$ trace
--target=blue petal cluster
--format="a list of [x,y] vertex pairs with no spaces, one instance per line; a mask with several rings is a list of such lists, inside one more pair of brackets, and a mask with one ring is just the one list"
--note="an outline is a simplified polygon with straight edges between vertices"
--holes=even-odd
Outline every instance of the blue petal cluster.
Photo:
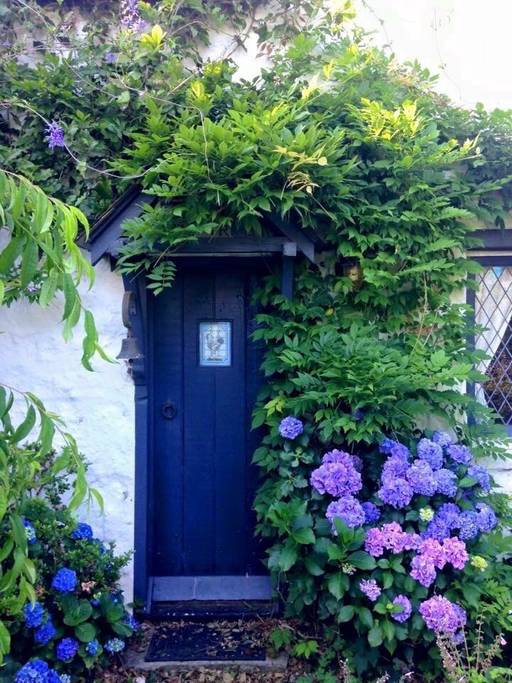
[[380,500],[384,503],[390,505],[395,508],[400,509],[405,508],[410,502],[413,496],[414,492],[412,487],[406,479],[400,478],[395,479],[387,478],[382,482],[382,485],[377,494]]
[[68,568],[60,568],[52,579],[52,588],[61,593],[70,593],[74,591],[77,585],[77,576],[75,571]]
[[436,484],[437,492],[451,498],[455,497],[457,493],[457,477],[455,473],[445,468],[442,468],[434,472],[434,477]]
[[370,524],[378,521],[381,517],[381,513],[378,507],[373,503],[368,501],[362,503],[361,506],[363,510],[365,517],[365,523]]
[[348,495],[330,503],[327,508],[326,515],[327,519],[333,523],[335,518],[341,519],[348,527],[355,527],[362,526],[365,522],[365,513],[360,503],[355,497]]
[[432,470],[439,470],[443,465],[443,450],[441,445],[432,440],[425,438],[421,438],[417,445],[417,455],[421,460],[425,460],[431,466]]
[[15,683],[61,683],[61,680],[59,676],[47,663],[40,659],[36,659],[26,663],[17,673],[14,679]]
[[111,654],[121,652],[125,647],[125,642],[118,638],[114,638],[107,641],[105,645],[105,649]]
[[414,492],[416,494],[427,496],[431,496],[435,494],[437,489],[437,482],[432,468],[427,460],[416,459],[411,465],[406,473],[406,477]]
[[453,444],[448,446],[446,450],[448,455],[454,462],[458,464],[469,465],[473,460],[473,456],[469,448],[463,445]]
[[484,492],[489,492],[491,487],[491,482],[489,472],[484,467],[477,465],[473,465],[468,468],[468,474],[471,478],[475,479]]
[[75,530],[72,532],[71,537],[76,540],[88,540],[92,539],[93,535],[93,531],[91,526],[85,523],[79,522]]
[[27,540],[27,544],[32,545],[37,542],[37,537],[36,532],[34,527],[30,521],[24,518],[23,523],[25,529],[25,533]]
[[291,416],[287,416],[281,420],[278,429],[279,433],[282,437],[290,440],[294,440],[296,438],[302,433],[304,428],[303,424],[301,420]]
[[397,441],[388,438],[384,438],[379,444],[379,448],[380,452],[386,455],[395,456],[402,458],[406,460],[410,457],[410,452],[408,448],[403,444]]
[[56,634],[56,630],[50,618],[45,623],[38,628],[37,629],[34,634],[34,639],[37,644],[41,645],[45,645],[55,638]]
[[36,602],[34,604],[30,603],[27,603],[24,608],[23,611],[25,623],[28,628],[36,628],[42,624],[45,613],[43,606],[40,603]]
[[58,659],[64,662],[70,662],[74,658],[77,653],[79,648],[79,644],[77,640],[71,637],[67,637],[58,642],[56,649],[56,655]]
[[91,656],[96,656],[100,650],[100,646],[99,642],[95,639],[87,643],[87,644],[85,648],[87,654]]

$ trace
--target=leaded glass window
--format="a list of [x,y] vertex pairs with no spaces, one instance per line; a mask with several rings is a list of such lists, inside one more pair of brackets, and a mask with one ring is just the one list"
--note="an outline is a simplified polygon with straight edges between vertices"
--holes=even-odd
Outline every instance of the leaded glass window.
[[477,288],[475,296],[475,322],[485,329],[477,334],[475,341],[475,347],[486,352],[489,357],[480,363],[478,368],[488,379],[475,387],[475,394],[478,400],[492,408],[501,418],[505,425],[512,427],[512,266],[486,264],[481,272],[477,274]]

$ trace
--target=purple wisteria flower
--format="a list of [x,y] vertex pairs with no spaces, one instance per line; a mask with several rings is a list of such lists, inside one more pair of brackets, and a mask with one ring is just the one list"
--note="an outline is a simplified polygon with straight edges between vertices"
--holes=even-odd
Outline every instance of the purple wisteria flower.
[[478,529],[482,532],[487,533],[491,531],[496,527],[497,523],[497,518],[495,513],[493,509],[488,505],[484,503],[478,503],[477,506],[477,517],[476,522]]
[[339,462],[322,464],[321,466],[312,472],[310,482],[313,488],[321,494],[327,493],[336,497],[342,497],[357,493],[362,487],[362,481],[360,473],[356,470],[353,464],[346,464]]
[[467,617],[465,611],[457,604],[451,602],[443,596],[436,595],[421,603],[420,602],[419,611],[425,622],[428,628],[439,634],[454,634],[465,626]]
[[380,596],[382,592],[376,581],[373,579],[368,580],[361,580],[359,584],[360,590],[374,603]]
[[401,509],[407,506],[410,502],[413,496],[413,489],[406,479],[398,478],[393,480],[386,478],[382,483],[382,485],[377,494],[380,500],[384,503],[390,505],[395,508]]
[[64,137],[64,130],[61,125],[54,121],[53,121],[46,127],[46,139],[48,142],[48,148],[53,149],[56,147],[65,147],[66,145]]
[[395,607],[400,607],[400,611],[394,612],[390,616],[399,623],[403,623],[408,620],[411,615],[412,611],[412,605],[408,597],[401,594],[396,596],[392,602]]
[[437,489],[437,482],[434,477],[434,473],[429,463],[425,460],[418,459],[413,461],[407,472],[406,477],[414,492],[416,494],[427,496],[431,496],[435,494]]
[[432,437],[432,442],[436,443],[442,447],[446,447],[454,443],[454,440],[450,434],[446,432],[440,431],[435,431]]
[[445,468],[442,468],[434,472],[434,476],[437,486],[437,492],[448,497],[455,497],[457,493],[457,477],[455,473]]
[[75,590],[77,583],[77,576],[75,571],[68,568],[60,568],[54,576],[52,582],[52,588],[61,593],[70,593]]
[[469,448],[463,445],[453,444],[446,448],[448,456],[457,464],[469,465],[473,461],[473,456]]
[[120,9],[121,25],[126,29],[136,32],[143,30],[146,24],[142,18],[140,13],[138,0],[121,0]]
[[292,416],[287,416],[281,420],[278,429],[280,435],[284,438],[291,440],[293,440],[299,436],[303,431],[304,427],[302,421]]
[[404,445],[397,441],[388,438],[384,438],[379,444],[379,448],[380,452],[386,455],[395,456],[400,457],[406,460],[409,458],[410,452],[408,448]]
[[443,451],[440,444],[426,438],[421,438],[417,445],[417,455],[421,460],[425,460],[431,466],[432,470],[440,469],[443,465]]
[[487,469],[481,466],[477,465],[473,465],[468,468],[468,474],[471,478],[475,479],[484,492],[489,492],[491,487],[490,475]]
[[342,520],[347,526],[352,528],[362,526],[365,522],[365,514],[361,505],[357,499],[351,495],[347,495],[336,501],[331,502],[327,508],[326,516],[332,524],[335,518]]
[[370,524],[376,522],[380,519],[381,513],[379,509],[375,504],[370,501],[366,501],[361,504],[365,517],[365,523]]
[[38,602],[32,603],[27,603],[24,607],[23,611],[25,623],[28,628],[36,628],[42,624],[45,613],[43,606]]
[[56,649],[56,655],[58,659],[64,662],[70,662],[74,658],[78,651],[79,647],[79,642],[73,638],[69,637],[65,638],[58,642]]

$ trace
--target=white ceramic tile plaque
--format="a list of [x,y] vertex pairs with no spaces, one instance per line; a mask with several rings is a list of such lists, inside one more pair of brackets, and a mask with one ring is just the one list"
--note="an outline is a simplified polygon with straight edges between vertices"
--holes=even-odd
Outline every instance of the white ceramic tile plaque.
[[199,333],[200,339],[199,350],[199,361],[201,366],[231,366],[231,322],[227,321],[206,321],[199,324]]

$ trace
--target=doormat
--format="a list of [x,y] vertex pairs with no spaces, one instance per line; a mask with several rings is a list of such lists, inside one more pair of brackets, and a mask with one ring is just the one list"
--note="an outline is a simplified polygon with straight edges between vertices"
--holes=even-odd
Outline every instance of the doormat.
[[145,662],[232,661],[266,661],[266,650],[257,634],[249,632],[241,626],[227,622],[221,626],[217,623],[183,623],[176,625],[163,625],[157,628],[153,634],[145,656]]

